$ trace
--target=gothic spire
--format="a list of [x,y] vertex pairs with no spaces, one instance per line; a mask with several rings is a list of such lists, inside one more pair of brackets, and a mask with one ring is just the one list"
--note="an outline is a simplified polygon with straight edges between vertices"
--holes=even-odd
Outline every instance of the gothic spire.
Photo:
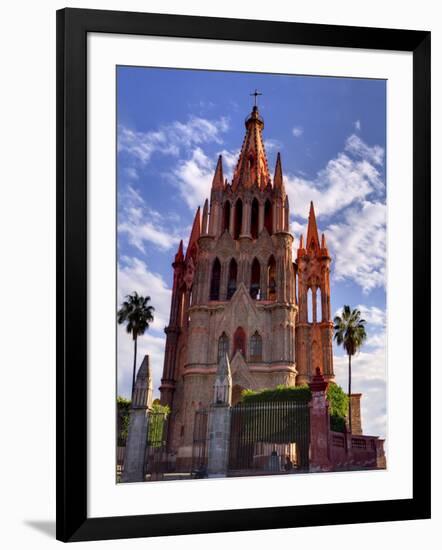
[[218,189],[222,190],[224,187],[223,169],[222,160],[222,155],[219,155],[214,175],[212,185],[212,189]]
[[263,190],[270,180],[270,176],[262,134],[264,126],[264,122],[258,111],[256,104],[245,121],[246,133],[232,181],[232,187],[234,191],[241,185],[245,187],[250,187],[256,184]]
[[319,248],[319,239],[314,208],[313,203],[311,200],[309,214],[307,234],[306,248],[308,250],[312,248]]
[[183,240],[181,240],[179,244],[178,250],[175,256],[175,262],[177,263],[183,261],[184,257],[183,250]]
[[280,154],[278,151],[277,157],[273,182],[274,187],[277,188],[283,188],[283,184],[282,167]]
[[198,239],[199,239],[201,232],[201,224],[200,207],[198,207],[195,216],[190,236],[188,246],[186,252],[186,260],[189,254],[193,254],[193,250],[196,248]]

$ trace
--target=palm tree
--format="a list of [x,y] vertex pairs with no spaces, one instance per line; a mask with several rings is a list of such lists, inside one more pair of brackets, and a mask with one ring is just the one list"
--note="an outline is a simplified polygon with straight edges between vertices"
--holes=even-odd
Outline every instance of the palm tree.
[[137,337],[144,334],[145,330],[149,328],[149,323],[153,322],[154,319],[153,314],[155,308],[147,303],[151,300],[149,296],[145,297],[141,296],[135,291],[131,295],[127,295],[125,300],[121,306],[117,313],[117,318],[118,324],[126,323],[126,331],[131,334],[134,342],[134,357],[133,366],[132,389],[131,394],[133,398],[133,393],[135,384],[137,345]]
[[352,434],[351,396],[351,357],[356,354],[366,339],[367,335],[365,329],[365,320],[361,318],[361,312],[357,309],[351,310],[350,306],[344,305],[341,317],[337,314],[334,319],[334,338],[338,345],[342,345],[348,356],[348,386],[349,408],[349,430]]

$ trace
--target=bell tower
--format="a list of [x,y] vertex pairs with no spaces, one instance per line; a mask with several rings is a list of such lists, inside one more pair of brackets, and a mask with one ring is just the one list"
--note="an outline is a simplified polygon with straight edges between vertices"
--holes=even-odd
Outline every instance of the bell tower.
[[331,259],[323,233],[320,243],[313,203],[311,201],[308,222],[307,236],[305,246],[302,234],[297,252],[296,269],[298,304],[298,314],[296,326],[296,332],[297,384],[304,384],[310,382],[318,367],[326,381],[334,381],[332,344],[333,332],[333,323],[331,319],[330,294],[330,269]]

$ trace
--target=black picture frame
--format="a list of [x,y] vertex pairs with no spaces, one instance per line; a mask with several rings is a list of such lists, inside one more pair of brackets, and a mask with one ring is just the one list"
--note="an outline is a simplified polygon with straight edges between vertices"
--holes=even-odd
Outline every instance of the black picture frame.
[[[57,11],[57,496],[57,540],[78,541],[311,526],[430,518],[430,32],[282,22],[75,9]],[[413,52],[413,343],[413,495],[412,499],[195,512],[96,518],[87,518],[87,185],[87,34],[91,32],[227,40]]]

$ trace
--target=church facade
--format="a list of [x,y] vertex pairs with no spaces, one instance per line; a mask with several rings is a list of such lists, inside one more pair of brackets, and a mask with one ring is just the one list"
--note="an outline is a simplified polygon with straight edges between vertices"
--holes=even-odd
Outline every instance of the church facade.
[[224,179],[222,160],[219,156],[213,179],[210,200],[206,199],[202,213],[198,207],[186,249],[181,241],[172,266],[174,275],[169,324],[166,328],[166,341],[164,365],[160,388],[161,402],[171,408],[168,439],[168,450],[176,455],[177,469],[188,469],[192,456],[195,411],[208,407],[213,397],[213,387],[218,364],[227,353],[231,364],[233,405],[238,402],[244,389],[261,389],[284,385],[290,386],[309,383],[318,367],[329,382],[334,380],[332,347],[333,327],[330,304],[330,256],[324,236],[319,237],[313,203],[310,207],[306,239],[302,234],[298,246],[294,252],[294,237],[290,230],[290,206],[285,188],[280,153],[277,157],[273,178],[270,173],[263,140],[264,122],[256,105],[245,121],[246,133],[231,183]]

